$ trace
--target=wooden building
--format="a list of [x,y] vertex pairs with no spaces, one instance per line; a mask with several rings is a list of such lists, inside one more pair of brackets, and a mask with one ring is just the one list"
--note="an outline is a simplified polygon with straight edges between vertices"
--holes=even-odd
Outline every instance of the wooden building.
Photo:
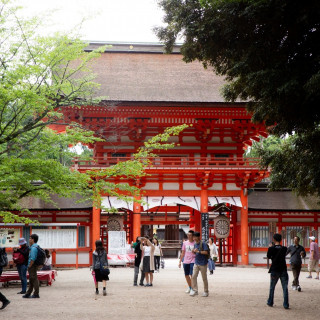
[[[244,102],[225,103],[220,92],[225,81],[211,70],[207,70],[198,62],[187,64],[183,62],[179,47],[175,47],[173,54],[163,54],[163,46],[155,44],[144,44],[120,43],[108,48],[92,66],[97,75],[97,80],[101,85],[98,95],[106,97],[100,106],[89,106],[78,108],[68,107],[64,112],[66,122],[78,122],[105,138],[105,142],[98,142],[93,146],[94,162],[75,162],[74,167],[80,171],[96,168],[103,168],[131,158],[132,154],[149,138],[161,132],[167,127],[183,124],[191,125],[180,136],[171,140],[179,145],[170,151],[161,151],[150,167],[146,168],[147,176],[125,182],[139,187],[143,192],[142,196],[146,204],[142,205],[134,201],[130,204],[104,194],[102,200],[104,208],[113,207],[119,208],[119,214],[115,215],[95,208],[90,203],[82,207],[74,202],[59,206],[59,210],[41,205],[28,206],[39,213],[39,220],[47,224],[41,228],[53,229],[74,228],[77,240],[74,248],[56,248],[54,258],[55,265],[89,265],[93,243],[100,238],[106,243],[108,230],[126,230],[129,243],[141,234],[164,227],[166,240],[178,240],[180,226],[201,231],[204,238],[213,235],[213,219],[218,215],[214,210],[218,204],[225,204],[231,210],[226,215],[230,222],[230,235],[221,242],[222,262],[230,264],[265,264],[263,259],[272,235],[276,231],[284,233],[285,242],[291,242],[294,235],[298,233],[306,237],[310,234],[318,234],[319,224],[319,214],[316,203],[309,207],[301,199],[299,208],[294,205],[298,200],[289,190],[279,194],[265,192],[267,187],[255,185],[269,176],[269,172],[260,169],[256,159],[246,159],[243,155],[247,146],[267,135],[265,125],[252,123]],[[90,50],[104,43],[92,43],[86,50]],[[23,227],[20,234],[31,230]]]

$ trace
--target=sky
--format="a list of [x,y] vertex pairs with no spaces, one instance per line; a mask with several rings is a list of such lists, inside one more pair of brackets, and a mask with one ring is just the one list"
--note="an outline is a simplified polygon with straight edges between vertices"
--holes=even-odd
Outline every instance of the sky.
[[44,21],[46,26],[41,32],[45,34],[49,34],[55,31],[66,31],[72,29],[84,19],[81,31],[81,39],[90,41],[127,42],[159,42],[152,30],[153,27],[162,25],[163,12],[158,6],[156,0],[52,0],[16,0],[15,3],[23,7],[20,14],[29,17],[35,15],[39,17]]

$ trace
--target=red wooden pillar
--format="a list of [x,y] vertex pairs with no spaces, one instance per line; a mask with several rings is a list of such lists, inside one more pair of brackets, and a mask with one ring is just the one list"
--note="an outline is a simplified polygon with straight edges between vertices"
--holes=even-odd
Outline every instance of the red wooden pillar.
[[[137,236],[138,238],[141,234],[141,204],[136,202],[134,202],[133,207],[133,240],[135,243]],[[137,200],[139,200],[142,198],[138,197],[137,196]]]
[[248,203],[247,188],[243,188],[242,190],[241,188],[241,201],[242,205],[241,212],[241,264],[244,265],[248,265],[249,263],[248,241],[248,234],[249,236],[248,229]]
[[92,246],[92,250],[95,250],[95,242],[96,240],[100,240],[100,223],[101,209],[94,206],[93,205],[92,218],[92,233],[91,237],[92,241],[91,246]]

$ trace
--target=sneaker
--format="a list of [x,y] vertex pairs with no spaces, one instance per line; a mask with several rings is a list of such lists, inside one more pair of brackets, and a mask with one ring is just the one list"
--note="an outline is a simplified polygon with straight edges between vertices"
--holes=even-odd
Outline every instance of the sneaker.
[[31,298],[40,298],[40,296],[35,294],[31,296],[29,297]]
[[190,294],[188,295],[193,296],[198,295],[198,292],[193,290],[192,288],[190,291]]
[[8,301],[7,299],[4,303],[3,301],[2,307],[0,309],[2,310],[7,307],[10,303],[9,299]]
[[296,286],[292,286],[292,290],[297,290],[297,287]]
[[26,294],[26,291],[21,291],[16,294]]
[[146,286],[142,283],[140,283],[139,286],[144,286],[142,287]]
[[97,289],[95,292],[96,295],[99,295],[99,291]]
[[105,288],[103,291],[103,296],[107,296],[107,293]]
[[305,277],[309,279],[313,277],[310,275],[309,276]]
[[319,280],[319,279],[318,275],[317,277],[314,278],[318,280]]
[[272,307],[273,307],[273,304],[271,304],[267,303],[267,306]]
[[186,293],[190,293],[191,289],[189,288],[184,292]]
[[297,288],[298,292],[301,292],[301,288],[298,284]]
[[200,296],[204,297],[208,297],[209,295],[209,293],[207,292],[205,292]]
[[133,286],[139,286],[137,284],[133,284]]
[[23,298],[30,298],[30,294],[26,294],[21,297]]

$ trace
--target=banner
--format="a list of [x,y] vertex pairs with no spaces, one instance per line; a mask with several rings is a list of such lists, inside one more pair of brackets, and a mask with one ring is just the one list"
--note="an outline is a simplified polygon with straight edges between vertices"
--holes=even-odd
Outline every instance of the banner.
[[5,229],[1,228],[0,231],[0,247],[14,247],[19,246],[18,241],[19,243],[20,233],[20,229]]
[[108,231],[108,254],[113,254],[122,255],[127,253],[126,244],[127,246],[126,237],[126,232],[124,231]]

